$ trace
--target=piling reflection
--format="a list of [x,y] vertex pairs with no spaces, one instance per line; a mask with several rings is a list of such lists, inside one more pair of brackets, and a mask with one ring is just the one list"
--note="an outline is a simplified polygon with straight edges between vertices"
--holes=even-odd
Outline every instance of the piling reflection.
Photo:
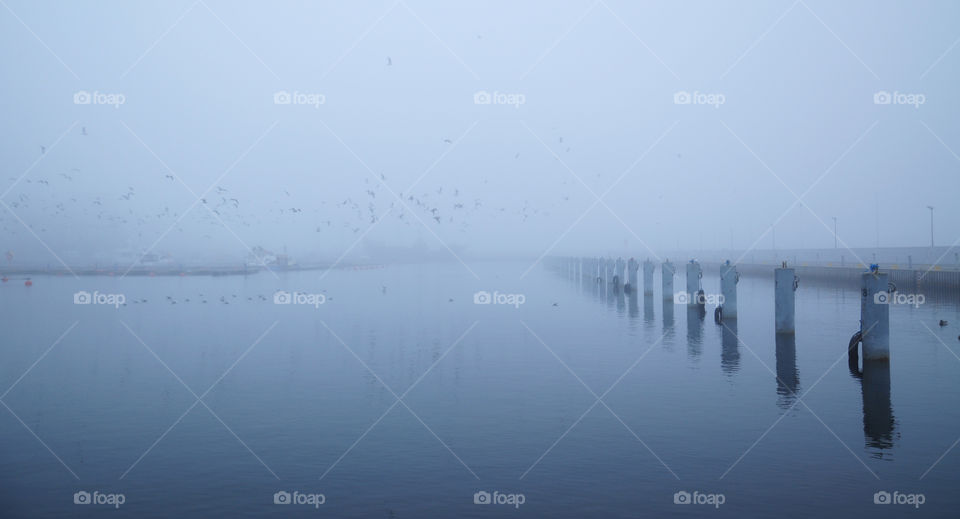
[[776,360],[777,392],[778,396],[777,405],[784,409],[790,408],[795,402],[799,388],[799,374],[796,363],[796,347],[794,335],[776,334]]
[[673,328],[674,324],[674,306],[672,300],[663,300],[663,327],[665,331]]
[[721,353],[721,369],[723,373],[730,375],[735,374],[739,369],[739,359],[740,361],[739,345],[737,333],[737,319],[722,322],[721,330],[722,334],[721,339],[722,346]]
[[648,327],[653,325],[654,319],[654,298],[652,294],[644,294],[644,300],[643,304],[644,308],[644,322]]
[[622,286],[614,285],[614,291],[616,302],[617,313],[622,316],[626,309],[625,294]]
[[630,291],[628,299],[628,314],[631,321],[636,320],[639,316],[639,311],[638,296],[636,291]]
[[687,305],[686,311],[688,350],[688,356],[692,359],[699,358],[702,352],[703,320],[705,313],[703,305]]
[[890,366],[888,361],[868,361],[864,360],[862,372],[857,373],[861,383],[863,402],[863,416],[865,443],[868,449],[874,449],[871,454],[873,458],[882,459],[893,446],[894,442],[895,420],[892,410],[890,387]]

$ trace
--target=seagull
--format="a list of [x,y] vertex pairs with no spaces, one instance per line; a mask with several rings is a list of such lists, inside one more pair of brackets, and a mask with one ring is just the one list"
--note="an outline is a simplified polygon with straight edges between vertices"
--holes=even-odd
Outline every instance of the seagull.
[[449,144],[453,142],[449,139],[443,139],[443,143],[444,142]]

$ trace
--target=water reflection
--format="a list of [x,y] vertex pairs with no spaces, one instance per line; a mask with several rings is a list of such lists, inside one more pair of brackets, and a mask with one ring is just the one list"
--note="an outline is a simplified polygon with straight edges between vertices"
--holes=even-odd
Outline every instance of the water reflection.
[[631,321],[635,320],[639,317],[639,313],[638,296],[635,290],[634,290],[629,293],[628,304],[628,314],[631,320]]
[[672,327],[674,323],[674,303],[670,300],[663,300],[663,317],[664,327],[666,328],[668,325]]
[[654,319],[654,299],[652,294],[644,294],[644,320],[645,324],[649,327],[653,325]]
[[615,284],[613,290],[615,294],[617,311],[619,315],[623,315],[625,311],[626,307],[625,298],[625,294],[622,286]]
[[738,347],[737,326],[737,319],[722,322],[722,332],[721,369],[723,373],[730,375],[735,374],[739,369],[739,365],[740,355]]
[[784,409],[788,409],[794,404],[799,386],[799,374],[796,363],[796,347],[794,335],[776,334],[776,360],[777,392],[778,396],[777,405]]
[[672,340],[674,336],[674,306],[672,300],[665,299],[663,302],[663,325],[664,345],[668,346],[672,345]]
[[702,352],[703,319],[705,315],[705,310],[703,305],[686,305],[687,321],[688,356],[692,359],[698,359]]
[[860,380],[862,393],[864,433],[866,447],[873,450],[870,455],[878,460],[889,456],[888,451],[893,448],[896,423],[892,410],[890,387],[890,366],[888,361],[864,361],[862,372],[858,369],[856,357],[850,356],[849,367],[852,375]]

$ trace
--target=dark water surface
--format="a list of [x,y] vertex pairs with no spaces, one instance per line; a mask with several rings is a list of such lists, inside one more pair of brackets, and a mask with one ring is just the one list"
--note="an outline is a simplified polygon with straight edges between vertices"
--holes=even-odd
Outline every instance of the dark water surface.
[[[677,516],[770,517],[957,516],[960,424],[960,315],[956,301],[891,307],[891,363],[866,367],[863,382],[847,369],[846,345],[859,320],[859,295],[856,290],[801,285],[797,295],[796,338],[775,339],[772,280],[744,277],[739,284],[740,319],[721,326],[682,305],[664,308],[660,295],[630,299],[539,267],[520,280],[527,263],[472,264],[476,278],[460,264],[387,267],[382,269],[262,274],[247,277],[111,278],[36,277],[31,288],[14,279],[0,287],[3,338],[0,358],[0,514],[4,517],[110,516],[181,517],[327,516],[332,517],[644,517]],[[277,491],[324,495],[323,505],[274,505]],[[325,295],[323,305],[273,303],[276,290]],[[124,495],[119,510],[104,504],[74,505],[75,492]],[[73,303],[79,291],[124,295],[126,306]],[[477,291],[522,295],[522,305],[473,303]],[[922,506],[873,504],[878,490],[900,497],[923,494]],[[473,503],[477,491],[522,496],[523,505]],[[673,504],[680,490],[707,500],[722,494],[723,505]],[[714,288],[718,279],[705,275],[704,287]]]

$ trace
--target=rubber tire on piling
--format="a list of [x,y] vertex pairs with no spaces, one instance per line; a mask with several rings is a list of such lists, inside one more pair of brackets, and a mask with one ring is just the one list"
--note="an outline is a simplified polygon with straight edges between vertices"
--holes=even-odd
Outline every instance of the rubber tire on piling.
[[848,354],[851,352],[856,352],[859,345],[862,340],[862,331],[858,331],[852,336],[848,345]]

